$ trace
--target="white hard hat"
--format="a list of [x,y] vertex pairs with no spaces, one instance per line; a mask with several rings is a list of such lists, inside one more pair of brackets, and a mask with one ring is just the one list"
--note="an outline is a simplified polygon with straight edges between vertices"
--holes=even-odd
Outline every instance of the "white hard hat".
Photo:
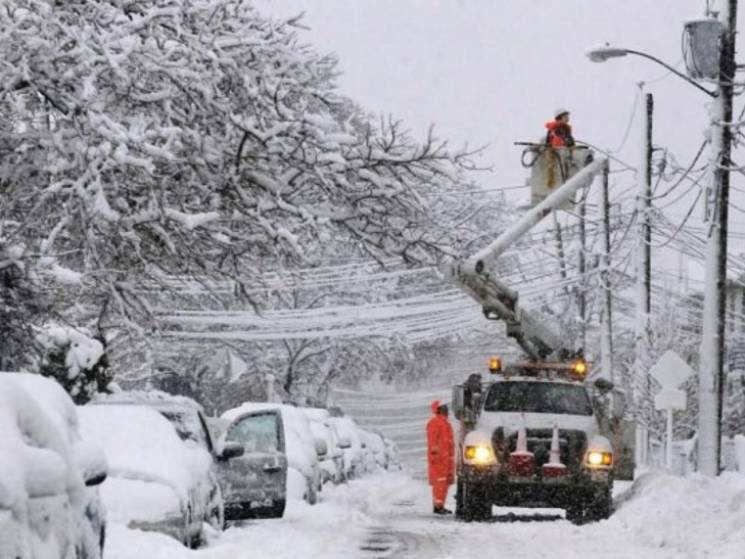
[[554,113],[554,117],[557,118],[564,114],[569,114],[570,112],[568,109],[564,108],[557,108]]

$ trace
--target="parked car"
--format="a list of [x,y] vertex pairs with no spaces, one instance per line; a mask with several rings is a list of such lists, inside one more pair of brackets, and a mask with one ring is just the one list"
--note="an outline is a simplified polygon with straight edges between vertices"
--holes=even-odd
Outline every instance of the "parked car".
[[157,390],[155,391],[127,391],[99,397],[95,402],[101,404],[117,404],[121,405],[136,404],[147,406],[156,410],[173,425],[179,437],[186,445],[195,446],[207,455],[212,464],[208,472],[208,500],[206,521],[216,530],[222,530],[225,523],[223,492],[218,477],[218,463],[232,459],[243,454],[243,446],[235,443],[217,445],[213,440],[206,417],[201,406],[192,399],[182,396],[176,396]]
[[189,547],[198,547],[203,540],[203,522],[217,522],[211,500],[211,475],[212,461],[209,455],[195,444],[184,444],[171,423],[157,411],[148,406],[108,403],[78,407],[83,435],[103,446],[109,463],[109,479],[102,489],[102,496],[112,521],[124,522],[131,528],[165,533],[174,537]]
[[230,419],[212,420],[215,429],[222,434],[221,440],[242,445],[245,451],[243,456],[222,464],[218,470],[225,500],[225,515],[227,521],[251,518],[277,518],[283,516],[286,504],[288,464],[285,452],[286,447],[283,421],[281,412],[276,409],[264,409],[253,411],[245,411]]
[[388,470],[401,470],[402,466],[400,460],[397,444],[393,440],[384,437],[384,442],[386,450],[387,459],[388,465]]
[[326,450],[316,447],[309,421],[301,409],[289,405],[269,403],[244,403],[239,407],[225,412],[221,417],[235,423],[248,414],[273,410],[279,412],[282,424],[286,455],[288,464],[287,479],[287,490],[290,497],[296,496],[305,500],[310,504],[315,504],[318,499],[318,492],[322,484],[322,479],[319,458],[320,450]]
[[342,449],[345,474],[346,479],[352,479],[363,474],[365,470],[363,456],[363,448],[359,428],[353,420],[347,417],[330,417],[327,422],[335,431],[339,440],[338,446]]
[[369,431],[365,431],[364,434],[366,445],[372,455],[373,465],[373,471],[376,467],[387,470],[388,468],[388,460],[385,443],[383,437],[377,433]]
[[[336,432],[327,421],[331,418],[328,410],[320,408],[301,408],[309,420],[317,450],[322,450],[325,445],[326,452],[319,455],[319,461],[322,473],[324,483],[331,482],[335,484],[341,483],[345,480],[344,461],[344,455],[343,451],[339,445],[339,437]],[[322,441],[324,445],[319,445],[317,441]]]
[[375,450],[375,438],[373,433],[363,429],[359,429],[359,437],[361,442],[362,466],[363,464],[362,470],[366,473],[371,473],[377,470],[377,462]]
[[51,379],[23,373],[0,373],[0,493],[0,557],[11,557],[15,559],[30,559],[40,557],[58,557],[62,559],[99,559],[102,555],[105,536],[105,517],[95,487],[106,479],[106,462],[101,451],[80,437],[75,406],[62,387]]

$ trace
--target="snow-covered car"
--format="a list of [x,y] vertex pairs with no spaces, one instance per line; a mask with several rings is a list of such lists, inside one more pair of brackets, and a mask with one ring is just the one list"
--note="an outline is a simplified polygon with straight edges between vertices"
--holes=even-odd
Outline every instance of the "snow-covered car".
[[215,444],[202,408],[196,401],[184,396],[176,396],[160,391],[128,391],[107,395],[103,395],[96,399],[96,404],[117,404],[121,405],[136,404],[147,406],[156,410],[172,424],[184,444],[207,454],[212,462],[208,475],[209,492],[206,521],[216,530],[220,530],[225,526],[224,501],[221,487],[218,477],[218,463],[232,459],[243,454],[243,446],[235,443]]
[[394,441],[384,436],[384,442],[386,450],[387,461],[389,470],[401,470],[401,463],[397,445]]
[[149,407],[135,404],[93,404],[78,408],[83,436],[102,445],[109,464],[109,478],[100,491],[111,521],[125,524],[131,528],[165,533],[174,537],[187,546],[198,547],[203,539],[203,522],[216,524],[220,519],[215,518],[210,498],[212,461],[210,456],[196,445],[186,445],[179,437],[173,425],[159,412]]
[[286,504],[288,468],[285,446],[284,426],[281,412],[276,409],[264,409],[239,414],[232,420],[221,418],[211,418],[210,423],[215,432],[220,434],[217,440],[228,441],[224,444],[240,444],[245,451],[241,457],[220,464],[218,470],[225,500],[225,520],[240,520],[248,518],[278,518],[283,516]]
[[348,480],[359,476],[363,474],[365,470],[361,437],[359,428],[353,420],[347,417],[330,417],[327,422],[335,431],[338,437],[338,446],[343,450],[343,456],[345,476]]
[[80,437],[75,406],[61,386],[51,379],[23,373],[0,373],[0,493],[0,557],[19,559],[51,558],[56,559],[97,559],[102,556],[105,533],[105,516],[94,487],[106,480],[106,462],[101,451]]
[[330,416],[328,410],[320,408],[302,408],[309,420],[319,458],[324,483],[331,482],[338,484],[344,481],[345,477],[344,466],[344,452],[339,446],[339,438],[335,431],[328,423]]
[[388,470],[388,460],[385,443],[383,437],[377,433],[369,431],[363,433],[367,449],[371,452],[374,462],[374,466]]
[[223,413],[221,417],[235,423],[248,414],[273,410],[278,410],[281,415],[286,456],[288,462],[287,485],[287,492],[288,498],[301,498],[311,504],[315,504],[318,499],[318,492],[322,484],[322,479],[318,453],[311,428],[308,419],[301,409],[289,405],[270,403],[255,403],[249,402]]

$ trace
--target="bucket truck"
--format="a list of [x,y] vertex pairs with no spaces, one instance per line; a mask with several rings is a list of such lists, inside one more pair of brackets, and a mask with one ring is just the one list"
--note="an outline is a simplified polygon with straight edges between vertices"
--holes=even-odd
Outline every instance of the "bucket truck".
[[[540,316],[520,307],[518,293],[499,278],[499,256],[552,211],[570,204],[579,190],[588,187],[607,163],[604,158],[595,159],[586,151],[585,165],[553,189],[487,247],[473,255],[450,264],[450,277],[481,306],[486,318],[504,321],[507,333],[525,352],[526,362],[507,365],[495,356],[489,363],[490,376],[487,382],[477,373],[453,390],[453,408],[461,427],[457,457],[456,515],[464,520],[483,520],[491,516],[492,506],[564,508],[570,521],[579,522],[607,517],[611,511],[611,490],[615,458],[611,444],[601,433],[601,414],[585,384],[588,368],[580,348],[569,347],[557,329]],[[598,380],[594,385],[602,395],[613,388],[608,380]],[[542,170],[532,175],[547,176]]]

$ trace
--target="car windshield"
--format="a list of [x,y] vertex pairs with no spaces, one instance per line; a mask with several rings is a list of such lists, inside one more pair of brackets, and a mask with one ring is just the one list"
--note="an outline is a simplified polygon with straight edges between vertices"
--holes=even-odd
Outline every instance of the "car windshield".
[[159,410],[161,414],[173,424],[180,438],[184,441],[192,441],[203,447],[209,447],[205,433],[200,421],[197,413],[188,411],[166,409],[164,410]]
[[246,452],[262,452],[269,453],[278,452],[280,448],[280,433],[277,413],[262,413],[247,416],[234,423],[229,429],[226,438],[229,441],[239,443],[243,445]]
[[484,406],[484,411],[543,413],[551,414],[592,415],[593,411],[587,394],[582,386],[569,384],[526,381],[507,381],[494,383],[489,390]]

